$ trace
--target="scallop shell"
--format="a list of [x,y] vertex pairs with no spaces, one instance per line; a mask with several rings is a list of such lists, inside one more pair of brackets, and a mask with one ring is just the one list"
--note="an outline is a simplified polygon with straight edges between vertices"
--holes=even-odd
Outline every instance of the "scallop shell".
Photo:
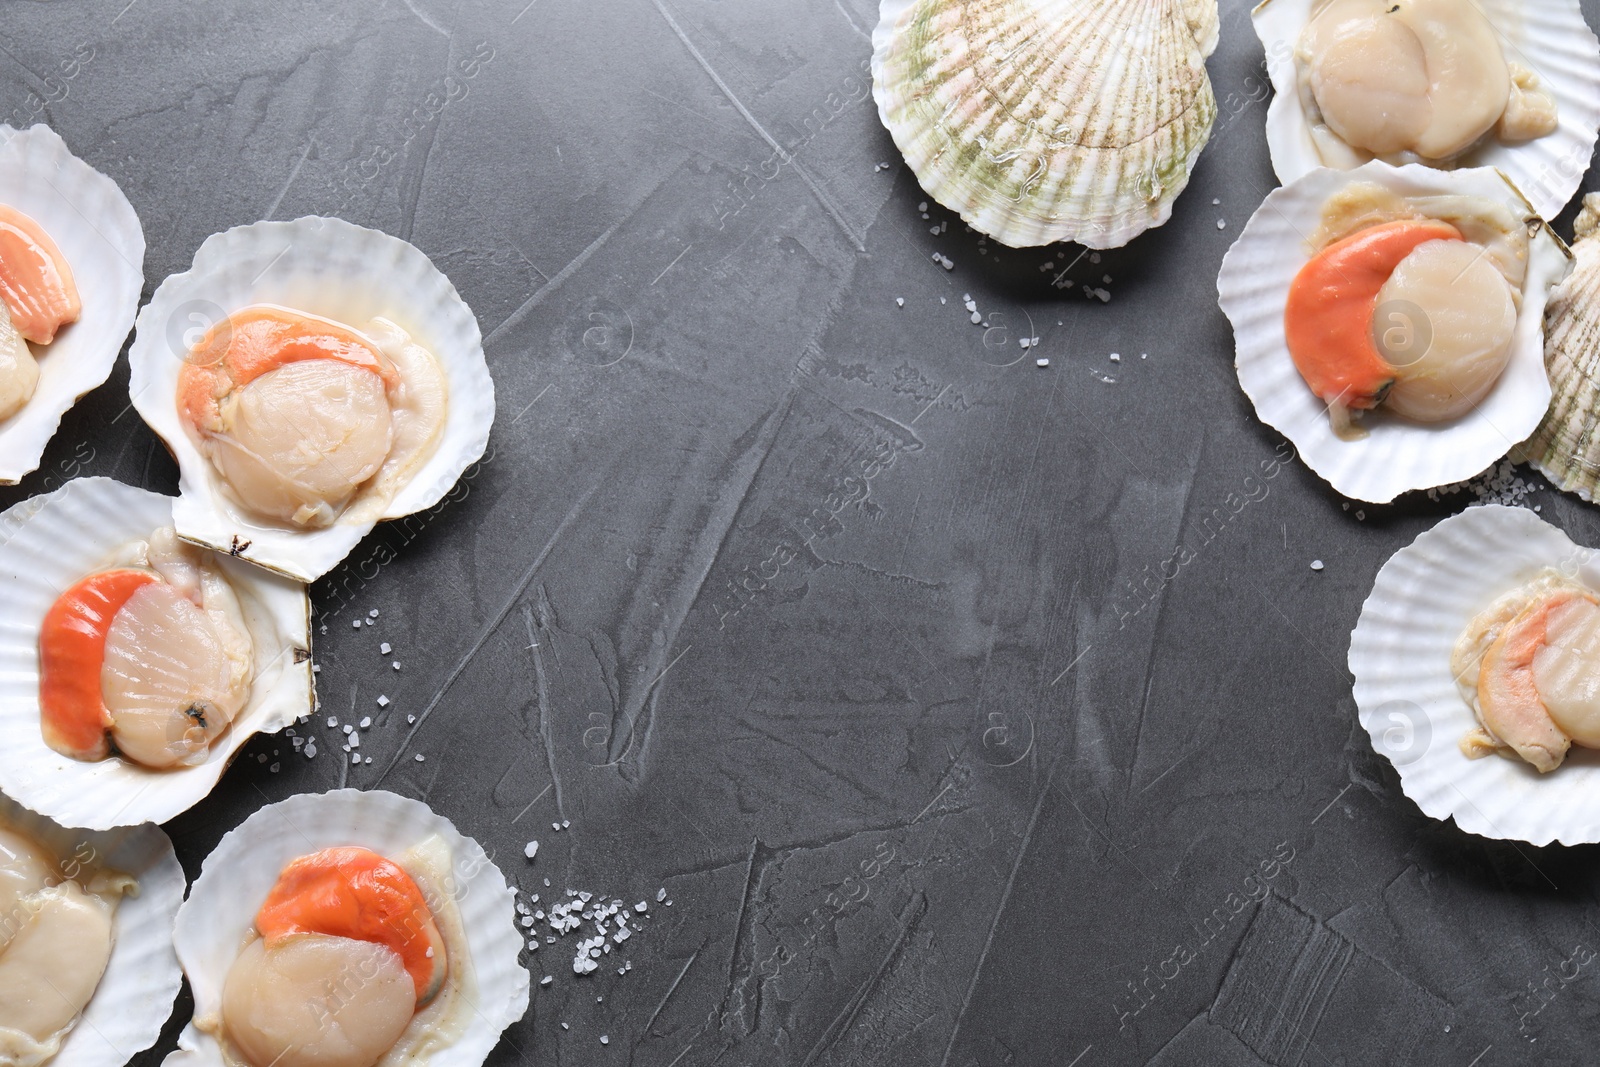
[[170,1014],[182,977],[171,939],[171,928],[184,896],[186,880],[167,835],[157,827],[149,825],[97,832],[67,829],[0,794],[0,823],[26,833],[61,857],[120,871],[137,879],[138,893],[122,897],[115,912],[113,949],[107,968],[92,998],[47,1067],[123,1067],[136,1053],[153,1046]]
[[1219,18],[1215,0],[944,0],[883,0],[873,40],[873,83],[879,114],[926,193],[977,229],[1014,248],[1071,240],[1093,248],[1117,247],[1167,220],[1211,131],[1217,107],[1204,62],[1216,44]]
[[130,354],[132,403],[176,457],[180,471],[180,497],[173,510],[179,535],[309,583],[334,568],[376,523],[348,518],[318,530],[294,530],[244,514],[225,497],[213,468],[184,427],[176,405],[177,380],[190,344],[224,316],[250,304],[273,303],[358,326],[380,314],[398,323],[439,359],[448,381],[449,401],[443,436],[434,454],[398,492],[380,518],[399,518],[436,505],[485,450],[494,413],[494,394],[475,317],[447,278],[420,250],[400,239],[335,218],[308,216],[289,222],[259,222],[212,235],[199,247],[189,271],[169,276],[140,313]]
[[[1570,254],[1504,176],[1489,168],[1442,172],[1418,165],[1396,168],[1376,160],[1348,172],[1320,168],[1269,194],[1225,257],[1218,281],[1219,303],[1234,327],[1237,374],[1259,417],[1289,438],[1307,465],[1345,496],[1384,504],[1404,492],[1450,484],[1479,474],[1535,429],[1550,403],[1551,389],[1544,369],[1543,314],[1548,291],[1570,268]],[[1448,424],[1424,425],[1375,411],[1362,421],[1369,435],[1358,441],[1340,440],[1331,429],[1325,407],[1308,388],[1292,362],[1284,336],[1283,316],[1290,284],[1308,258],[1304,237],[1318,229],[1323,203],[1346,184],[1363,181],[1378,182],[1406,196],[1465,194],[1501,201],[1530,218],[1529,265],[1509,364],[1492,390],[1473,413]]]
[[1600,479],[1600,383],[1595,376],[1600,372],[1600,241],[1593,234],[1600,221],[1600,194],[1591,193],[1584,197],[1584,210],[1574,224],[1577,238],[1571,247],[1574,263],[1572,273],[1552,292],[1546,314],[1545,359],[1554,394],[1547,413],[1532,437],[1514,450],[1517,459],[1531,463],[1558,487],[1593,502]]
[[[1472,0],[1498,32],[1506,58],[1534,71],[1557,101],[1559,128],[1548,136],[1515,145],[1490,140],[1455,162],[1458,167],[1497,167],[1522,191],[1541,218],[1553,219],[1576,192],[1589,165],[1600,127],[1600,43],[1586,23],[1576,0]],[[1285,185],[1324,165],[1311,140],[1310,128],[1296,85],[1294,50],[1310,18],[1315,0],[1267,0],[1255,9],[1252,22],[1265,50],[1268,72],[1276,94],[1268,110],[1266,129],[1273,168]]]
[[0,200],[35,218],[52,238],[71,267],[83,305],[79,321],[63,329],[50,345],[36,349],[40,375],[33,397],[13,417],[0,422],[0,484],[14,484],[35,468],[67,409],[107,379],[133,323],[143,285],[144,236],[136,212],[114,181],[74,156],[55,132],[41,124],[20,132],[0,124]]
[[[222,840],[207,859],[178,915],[175,933],[177,952],[194,995],[196,1019],[219,1014],[224,979],[253,926],[256,912],[289,860],[322,848],[356,844],[393,857],[436,834],[446,842],[453,860],[454,894],[479,995],[469,1027],[455,1043],[433,1054],[428,1067],[479,1067],[495,1046],[502,1032],[525,1015],[529,1001],[529,976],[518,962],[523,940],[515,927],[514,892],[479,844],[422,803],[387,792],[343,789],[318,795],[302,794],[258,810]],[[215,1037],[191,1022],[179,1037],[179,1049],[166,1058],[166,1067],[224,1067],[223,1051]]]
[[1378,751],[1394,763],[1405,792],[1427,815],[1439,819],[1453,818],[1462,830],[1488,837],[1522,840],[1540,846],[1555,840],[1570,845],[1600,841],[1600,751],[1572,748],[1564,765],[1544,776],[1521,760],[1496,755],[1472,761],[1461,754],[1456,743],[1479,723],[1457,689],[1449,664],[1454,644],[1472,618],[1499,597],[1550,568],[1600,590],[1600,558],[1525,508],[1484,504],[1444,520],[1392,556],[1380,570],[1353,633],[1348,658],[1360,720]]
[[217,562],[239,595],[256,648],[256,675],[250,700],[230,730],[215,741],[204,764],[166,771],[148,770],[116,758],[84,763],[57,753],[45,744],[40,730],[38,644],[40,621],[63,590],[98,567],[118,548],[172,522],[174,499],[102,478],[82,478],[48,495],[0,547],[0,706],[0,790],[64,825],[97,829],[167,821],[204,798],[251,735],[276,732],[312,710],[312,677],[309,656],[309,599],[302,584],[220,556]]

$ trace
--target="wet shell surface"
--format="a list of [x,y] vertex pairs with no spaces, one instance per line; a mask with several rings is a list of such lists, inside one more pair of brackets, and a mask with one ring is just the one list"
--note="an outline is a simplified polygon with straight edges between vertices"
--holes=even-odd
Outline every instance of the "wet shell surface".
[[1600,223],[1600,194],[1590,193],[1584,199],[1584,209],[1575,223],[1576,242],[1570,247],[1575,262],[1572,272],[1551,294],[1546,314],[1545,360],[1553,394],[1547,414],[1532,437],[1517,448],[1516,457],[1530,462],[1558,487],[1592,502],[1600,482],[1600,239],[1594,234]]
[[[1576,0],[1545,0],[1536,4],[1518,0],[1472,0],[1494,28],[1505,58],[1533,71],[1556,101],[1559,127],[1549,135],[1520,143],[1504,143],[1491,138],[1455,161],[1457,167],[1494,167],[1502,171],[1528,199],[1540,217],[1552,220],[1577,191],[1590,160],[1600,128],[1600,43],[1585,21]],[[1314,145],[1310,126],[1297,86],[1295,48],[1311,18],[1315,0],[1267,0],[1255,9],[1252,22],[1263,45],[1275,95],[1268,109],[1266,131],[1273,167],[1281,182],[1288,184],[1324,164]]]
[[[0,546],[0,729],[0,789],[27,806],[69,826],[97,829],[166,821],[205,798],[231,760],[254,733],[275,733],[312,710],[312,678],[309,654],[309,599],[303,584],[219,555],[216,561],[240,599],[255,648],[255,676],[247,704],[228,731],[214,742],[204,763],[165,771],[148,770],[118,758],[82,763],[48,748],[41,733],[39,699],[39,632],[42,619],[63,590],[100,567],[118,549],[172,523],[174,499],[102,478],[77,479],[42,499]],[[0,539],[11,514],[0,518]]]
[[[452,863],[450,897],[458,913],[477,996],[464,1031],[455,1041],[428,1057],[429,1067],[479,1067],[498,1042],[503,1030],[523,1017],[529,1002],[529,976],[517,961],[523,942],[515,926],[514,892],[479,844],[422,803],[387,792],[346,789],[320,794],[301,794],[259,810],[223,839],[207,859],[178,917],[174,936],[178,955],[194,995],[196,1021],[219,1016],[224,981],[254,925],[256,913],[288,861],[326,847],[358,845],[392,858],[436,835],[448,846]],[[225,1052],[213,1034],[191,1022],[179,1037],[179,1049],[166,1058],[166,1067],[223,1067]]]
[[294,529],[244,512],[229,499],[214,469],[184,425],[177,404],[179,376],[192,345],[230,313],[254,304],[274,304],[359,327],[379,315],[398,323],[439,360],[448,383],[448,409],[437,449],[384,506],[378,518],[395,519],[436,505],[486,447],[494,412],[494,395],[476,318],[445,275],[419,250],[400,239],[334,218],[308,216],[289,222],[259,222],[212,235],[200,246],[189,271],[169,276],[140,313],[130,356],[133,404],[176,457],[180,471],[180,495],[173,512],[180,536],[307,582],[333,569],[376,524],[373,517],[351,513],[320,529]]
[[[1375,160],[1351,171],[1318,169],[1269,194],[1225,257],[1218,281],[1219,303],[1235,330],[1237,376],[1260,418],[1289,438],[1306,464],[1345,496],[1371,502],[1386,503],[1404,492],[1455,483],[1479,474],[1535,429],[1550,403],[1551,391],[1544,364],[1543,317],[1548,291],[1570,269],[1570,254],[1502,175],[1491,169],[1440,171],[1417,165],[1395,168]],[[1369,435],[1357,441],[1342,440],[1333,433],[1325,408],[1296,370],[1285,339],[1284,314],[1290,284],[1309,257],[1306,237],[1318,229],[1323,206],[1340,188],[1357,181],[1376,182],[1405,196],[1468,195],[1500,201],[1531,220],[1528,265],[1508,366],[1473,412],[1450,423],[1422,424],[1375,412],[1363,424]]]
[[138,893],[120,898],[113,923],[113,949],[107,968],[94,994],[47,1067],[121,1067],[138,1052],[153,1046],[170,1014],[181,983],[181,973],[171,939],[172,926],[184,897],[186,880],[167,835],[157,827],[148,825],[96,832],[65,828],[0,794],[0,825],[16,829],[50,849],[61,861],[119,871],[137,879]]
[[1457,748],[1459,739],[1479,723],[1457,687],[1450,668],[1452,649],[1469,622],[1493,601],[1550,569],[1600,591],[1600,557],[1526,509],[1484,504],[1446,519],[1394,555],[1381,569],[1352,636],[1348,659],[1360,720],[1377,750],[1394,764],[1406,794],[1433,819],[1453,818],[1462,830],[1488,837],[1522,840],[1539,846],[1554,841],[1572,844],[1600,841],[1600,751],[1573,748],[1562,766],[1546,775],[1519,759],[1496,755],[1470,760]]
[[74,156],[56,133],[42,124],[20,131],[0,124],[0,203],[16,208],[36,220],[52,238],[72,270],[82,302],[81,317],[46,346],[34,348],[40,375],[33,395],[20,410],[0,423],[0,484],[14,484],[35,468],[67,409],[107,380],[132,326],[143,286],[144,235],[136,212],[114,181]]
[[1122,0],[1113,4],[1076,0],[884,0],[873,39],[873,85],[880,116],[926,193],[977,229],[1014,248],[1071,240],[1093,248],[1117,247],[1167,220],[1211,131],[1217,107],[1204,62],[1218,41],[1216,0]]

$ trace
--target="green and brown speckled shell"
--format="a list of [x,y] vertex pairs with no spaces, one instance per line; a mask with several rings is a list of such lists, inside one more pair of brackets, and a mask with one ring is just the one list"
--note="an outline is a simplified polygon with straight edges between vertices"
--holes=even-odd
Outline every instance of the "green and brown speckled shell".
[[874,92],[882,120],[926,192],[975,228],[1012,247],[1036,246],[1069,239],[1095,248],[1119,247],[1144,230],[1165,223],[1211,131],[1217,108],[1204,62],[1217,40],[1217,0],[884,0],[874,40]]

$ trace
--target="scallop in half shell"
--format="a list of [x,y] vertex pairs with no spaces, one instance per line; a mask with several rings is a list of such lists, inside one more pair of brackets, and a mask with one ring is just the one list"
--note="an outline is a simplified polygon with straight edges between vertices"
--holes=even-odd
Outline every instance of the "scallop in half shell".
[[[1588,167],[1600,127],[1600,45],[1586,23],[1577,0],[1453,0],[1463,17],[1487,22],[1490,44],[1525,83],[1531,74],[1534,94],[1555,107],[1555,130],[1525,139],[1504,139],[1493,129],[1465,152],[1437,165],[1448,167],[1496,167],[1520,189],[1541,218],[1553,219],[1577,190]],[[1265,49],[1269,77],[1276,92],[1267,113],[1266,132],[1274,170],[1285,185],[1321,166],[1348,166],[1369,155],[1343,149],[1344,162],[1318,149],[1317,124],[1300,81],[1302,72],[1295,53],[1313,17],[1330,0],[1267,0],[1256,8],[1251,21]],[[1383,114],[1393,119],[1399,107],[1393,97],[1379,100],[1375,94],[1354,110],[1370,119]],[[1448,99],[1433,104],[1432,114],[1453,118],[1461,105]],[[1449,15],[1448,3],[1428,0],[1422,19]],[[1393,68],[1400,57],[1390,53],[1383,65]],[[1401,40],[1388,42],[1392,49],[1410,43],[1403,34]],[[1483,79],[1468,76],[1468,93]],[[1383,11],[1396,5],[1373,5]],[[1443,39],[1437,47],[1450,47]]]
[[[239,616],[250,640],[248,692],[228,727],[188,763],[156,770],[117,756],[90,761],[69,757],[47,744],[41,724],[41,637],[44,621],[62,594],[86,577],[114,565],[173,521],[173,499],[103,478],[82,478],[40,499],[0,544],[0,790],[65,825],[102,829],[168,820],[205,798],[228,764],[253,734],[276,732],[313,710],[313,695],[309,643],[309,599],[303,584],[218,554],[211,562],[238,601]],[[0,532],[11,523],[0,519]]]
[[[388,792],[345,789],[317,795],[302,794],[258,810],[224,838],[208,858],[176,920],[176,949],[194,995],[194,1013],[166,1067],[236,1067],[241,1061],[230,1039],[228,1004],[250,1004],[248,999],[225,996],[231,977],[240,982],[249,976],[236,967],[257,941],[258,914],[289,863],[328,849],[361,848],[400,865],[416,883],[442,938],[447,969],[441,988],[411,1017],[397,1041],[376,1060],[379,1067],[426,1063],[434,1067],[479,1067],[508,1027],[522,1018],[529,1004],[529,976],[517,961],[523,944],[515,926],[514,892],[478,843],[421,803]],[[320,987],[312,965],[289,977],[304,980],[318,1002],[309,1007],[291,983],[280,981],[271,992],[283,1000],[285,1020],[299,1013],[324,1018],[343,1008],[362,1017],[338,1016],[337,1024],[350,1024],[351,1041],[362,1041],[371,1016],[362,1011],[380,996],[381,971],[367,981]],[[309,1053],[288,1052],[295,1060]]]
[[[1552,389],[1544,367],[1544,309],[1548,292],[1571,268],[1566,248],[1503,175],[1489,168],[1445,171],[1414,165],[1397,168],[1376,160],[1350,171],[1319,168],[1268,194],[1225,257],[1218,279],[1219,303],[1234,328],[1237,375],[1259,418],[1288,437],[1308,466],[1345,496],[1382,504],[1407,491],[1436,487],[1472,478],[1499,459],[1538,425],[1549,404]],[[1475,271],[1516,254],[1522,279],[1512,294],[1503,368],[1458,418],[1433,422],[1413,421],[1380,406],[1361,420],[1361,439],[1342,438],[1330,418],[1331,403],[1313,391],[1296,366],[1285,329],[1291,288],[1320,245],[1312,239],[1325,230],[1331,206],[1347,196],[1353,204],[1362,190],[1392,201],[1413,218],[1458,218],[1459,212],[1482,210],[1498,215],[1495,243],[1520,252],[1469,257]],[[1426,340],[1422,330],[1413,331],[1425,354],[1446,348],[1442,328]],[[1428,309],[1396,300],[1413,326],[1427,322]],[[1382,306],[1390,307],[1387,282],[1378,295]],[[1369,318],[1377,320],[1380,308],[1372,305]]]
[[1167,220],[1211,131],[1217,107],[1204,62],[1217,43],[1218,15],[1214,0],[884,0],[873,39],[873,85],[880,116],[926,193],[977,229],[1014,248],[1070,240],[1094,248],[1117,247]]
[[[0,421],[0,484],[14,484],[35,468],[67,409],[107,379],[133,323],[143,284],[144,235],[136,212],[115,182],[73,155],[60,137],[46,125],[36,125],[21,131],[0,124],[0,208],[20,212],[41,228],[70,270],[80,305],[76,320],[61,328],[47,344],[32,344],[13,332],[10,314],[0,311],[0,407],[16,409]],[[19,363],[34,363],[19,386],[15,379]]]
[[1530,462],[1560,488],[1593,502],[1600,482],[1600,239],[1595,236],[1600,224],[1600,194],[1591,193],[1584,197],[1584,208],[1575,222],[1576,239],[1570,248],[1575,262],[1571,274],[1552,292],[1546,314],[1545,359],[1553,394],[1547,413],[1532,436],[1514,451],[1518,459]]
[[130,354],[132,403],[177,458],[181,491],[173,513],[179,536],[308,582],[331,570],[380,520],[402,517],[437,504],[486,447],[495,406],[477,320],[450,282],[419,249],[397,238],[334,218],[310,216],[287,222],[259,222],[212,235],[198,249],[190,270],[167,277],[141,312]]
[[1488,837],[1522,840],[1541,846],[1557,840],[1567,845],[1600,841],[1600,750],[1572,747],[1562,764],[1545,774],[1514,754],[1493,754],[1470,759],[1461,741],[1479,737],[1480,721],[1451,665],[1463,636],[1508,595],[1553,581],[1600,594],[1600,556],[1525,508],[1483,504],[1446,519],[1394,554],[1381,568],[1352,635],[1348,658],[1360,720],[1376,750],[1394,764],[1404,791],[1429,817],[1454,820],[1462,830]]
[[171,940],[171,928],[186,890],[186,881],[167,835],[156,826],[147,825],[102,831],[70,830],[0,794],[0,829],[17,832],[43,848],[61,876],[90,888],[97,873],[132,879],[137,890],[122,893],[111,915],[111,950],[104,970],[85,1007],[63,1037],[45,1067],[121,1067],[137,1053],[153,1045],[169,1015],[181,983],[181,974]]

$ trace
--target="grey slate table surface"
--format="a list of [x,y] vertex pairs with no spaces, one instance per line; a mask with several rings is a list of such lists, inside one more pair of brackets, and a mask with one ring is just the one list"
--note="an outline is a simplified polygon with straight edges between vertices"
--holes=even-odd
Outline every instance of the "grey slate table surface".
[[[1274,181],[1265,147],[1262,54],[1240,0],[1225,0],[1222,45],[1209,64],[1221,106],[1217,129],[1170,224],[1092,262],[1075,248],[1017,252],[986,245],[923,196],[878,122],[867,86],[872,0],[370,0],[279,4],[8,0],[0,17],[0,118],[51,123],[77,153],[121,183],[147,230],[146,295],[212,232],[264,218],[333,213],[410,239],[447,272],[480,318],[498,395],[491,452],[436,513],[379,529],[314,590],[323,713],[378,716],[353,767],[319,716],[315,760],[259,738],[205,802],[167,827],[191,877],[222,834],[266,802],[345,784],[422,798],[485,844],[525,892],[573,888],[652,902],[647,927],[593,976],[572,974],[570,939],[528,955],[534,1002],[489,1062],[619,1064],[1461,1065],[1596,1063],[1595,850],[1489,842],[1421,816],[1357,724],[1344,659],[1350,631],[1379,564],[1471,494],[1349,509],[1254,418],[1233,374],[1231,337],[1213,288],[1221,256]],[[174,493],[175,466],[127,405],[125,365],[69,414],[38,471],[0,505],[92,473]],[[1600,543],[1600,511],[1546,490],[1529,499],[1582,543]],[[136,1062],[157,1063],[189,1014],[184,994],[160,1043]]]

